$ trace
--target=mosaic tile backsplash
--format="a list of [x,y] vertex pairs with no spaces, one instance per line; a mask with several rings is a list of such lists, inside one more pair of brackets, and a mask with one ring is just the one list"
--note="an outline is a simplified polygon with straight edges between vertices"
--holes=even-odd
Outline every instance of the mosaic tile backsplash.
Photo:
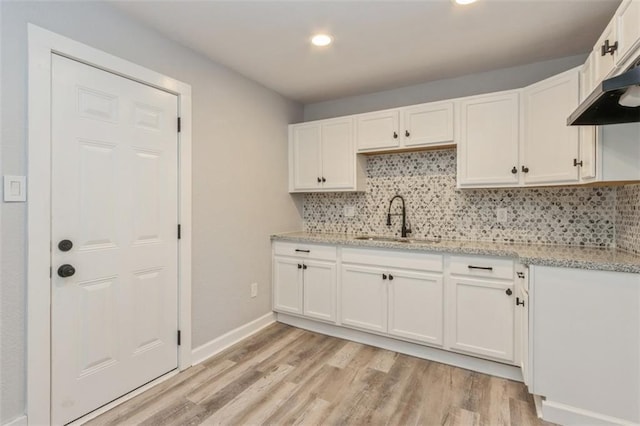
[[635,184],[618,188],[617,193],[616,214],[616,247],[633,253],[640,254],[640,184]]
[[[456,189],[456,149],[370,156],[367,161],[367,191],[363,193],[305,193],[304,206],[304,230],[308,232],[322,232],[400,236],[401,216],[392,216],[392,226],[386,226],[387,213],[390,199],[397,194],[403,195],[407,204],[407,213],[412,229],[410,236],[417,238],[439,237],[449,240],[520,242],[547,244],[564,244],[609,247],[615,247],[616,189],[612,187],[601,187],[490,189]],[[507,222],[497,223],[496,208],[506,208]],[[355,205],[356,213],[355,217],[344,217],[344,206]],[[391,213],[401,213],[401,200],[395,200]],[[640,228],[635,221],[635,232],[636,236]],[[639,184],[634,191],[638,198]]]

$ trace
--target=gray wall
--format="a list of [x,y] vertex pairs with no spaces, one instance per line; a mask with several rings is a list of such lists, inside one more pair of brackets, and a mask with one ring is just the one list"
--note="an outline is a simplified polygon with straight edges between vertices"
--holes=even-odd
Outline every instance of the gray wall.
[[373,111],[409,105],[505,90],[517,89],[564,71],[584,63],[586,54],[545,61],[516,67],[501,69],[450,79],[436,81],[368,94],[304,105],[304,121],[308,121]]
[[[204,58],[130,19],[103,3],[15,2],[0,1],[2,49],[1,64],[1,138],[2,174],[26,174],[27,21],[193,85],[193,346],[198,346],[270,311],[270,233],[301,229],[301,205],[287,193],[287,124],[302,120],[302,107],[220,65]],[[0,376],[0,423],[5,423],[22,414],[25,407],[25,247],[26,205],[3,203],[1,207],[2,251],[0,318],[1,353]],[[249,282],[259,282],[259,297],[249,299]]]

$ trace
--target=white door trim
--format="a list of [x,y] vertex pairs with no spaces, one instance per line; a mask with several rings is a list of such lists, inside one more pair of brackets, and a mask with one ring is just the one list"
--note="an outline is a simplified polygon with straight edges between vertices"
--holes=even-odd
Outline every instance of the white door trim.
[[178,355],[178,366],[181,371],[191,365],[191,157],[191,86],[94,48],[33,25],[28,24],[28,175],[29,195],[27,225],[27,415],[29,424],[50,424],[51,392],[51,340],[50,336],[51,292],[50,264],[51,200],[51,55],[55,53],[96,67],[177,95],[178,99],[178,111],[181,117],[181,131],[179,135],[178,167],[179,171],[179,220],[182,226],[178,252],[179,293],[178,297],[179,327],[181,331],[181,344]]

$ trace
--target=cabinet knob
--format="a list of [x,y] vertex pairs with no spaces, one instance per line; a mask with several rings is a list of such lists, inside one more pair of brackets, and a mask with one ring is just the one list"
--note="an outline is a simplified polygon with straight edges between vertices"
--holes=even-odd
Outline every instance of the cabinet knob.
[[616,51],[618,47],[618,43],[617,41],[612,44],[611,45],[608,39],[607,39],[601,47],[601,56],[606,56],[606,54],[610,54],[613,55],[615,51]]
[[323,182],[322,181],[320,177],[317,177],[317,182],[319,183]]
[[517,174],[517,172],[518,172],[516,167],[515,166],[511,169],[511,173],[513,174]]
[[387,275],[386,274],[382,274],[383,281],[384,280],[388,279],[387,278]]
[[394,132],[393,134],[393,138],[396,139],[398,138],[398,136],[397,132]]
[[298,269],[302,269],[302,265],[300,264],[297,265]]
[[389,274],[389,280],[393,280],[394,279],[393,275]]
[[512,295],[512,291],[511,289],[507,289],[506,292],[507,295],[510,296]]
[[323,183],[327,181],[326,180],[323,176],[321,179],[321,180]]
[[573,165],[577,167],[578,166],[583,166],[583,161],[579,161],[578,163],[577,159],[574,158],[573,161]]
[[303,264],[302,267],[303,270],[306,270],[307,269],[307,265]]
[[525,166],[522,166],[522,172],[527,173],[529,172],[529,168]]
[[520,300],[519,297],[516,297],[516,306],[519,306],[520,305],[524,307],[525,306],[525,302],[524,300]]
[[410,132],[407,130],[405,130],[405,137],[410,137]]

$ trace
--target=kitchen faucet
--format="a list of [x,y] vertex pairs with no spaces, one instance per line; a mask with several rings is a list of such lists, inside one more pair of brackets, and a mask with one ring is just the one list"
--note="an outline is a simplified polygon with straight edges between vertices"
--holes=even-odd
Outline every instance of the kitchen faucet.
[[391,214],[391,208],[393,203],[395,199],[399,198],[402,202],[402,214],[401,212],[402,220],[401,237],[406,238],[408,233],[411,233],[411,229],[408,229],[407,225],[406,214],[405,202],[404,198],[400,195],[395,195],[390,201],[388,213],[387,218],[387,226],[391,226],[391,215],[401,215],[399,214]]

